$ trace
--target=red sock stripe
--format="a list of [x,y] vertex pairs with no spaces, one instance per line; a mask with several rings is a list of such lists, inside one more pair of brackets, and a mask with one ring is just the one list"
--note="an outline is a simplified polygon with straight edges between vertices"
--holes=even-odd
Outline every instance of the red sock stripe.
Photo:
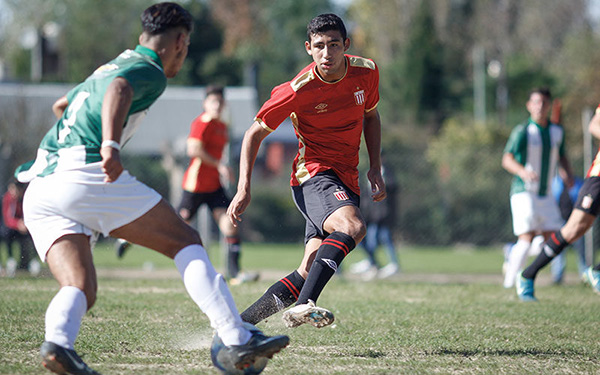
[[299,292],[295,286],[286,278],[283,278],[279,281],[281,282],[285,285],[295,298],[298,299],[299,293]]
[[556,234],[554,233],[552,233],[551,236],[552,241],[557,245],[560,245],[560,242],[556,236]]
[[348,255],[349,251],[349,250],[346,244],[340,241],[335,240],[327,238],[323,241],[322,245],[323,244],[327,244],[338,248],[342,250],[343,251],[345,256]]

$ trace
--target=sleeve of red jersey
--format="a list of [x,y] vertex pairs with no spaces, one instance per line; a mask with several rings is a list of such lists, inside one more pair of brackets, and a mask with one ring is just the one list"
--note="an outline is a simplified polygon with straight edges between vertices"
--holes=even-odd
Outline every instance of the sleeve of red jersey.
[[189,138],[194,139],[196,139],[202,141],[207,128],[207,123],[201,120],[201,116],[199,116],[195,119],[194,119],[191,125],[190,131]]
[[276,87],[272,90],[270,99],[265,102],[254,119],[259,122],[260,124],[268,130],[273,131],[293,112],[293,100],[295,96],[295,93],[291,87],[290,82],[287,82]]
[[379,101],[379,71],[377,66],[375,63],[375,69],[369,76],[369,80],[370,86],[369,91],[367,94],[367,99],[365,105],[365,111],[368,112],[376,108]]

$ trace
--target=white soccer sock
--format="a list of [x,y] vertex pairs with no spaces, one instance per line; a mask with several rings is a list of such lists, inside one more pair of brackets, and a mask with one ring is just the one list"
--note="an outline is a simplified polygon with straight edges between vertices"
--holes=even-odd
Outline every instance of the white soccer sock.
[[181,275],[185,286],[191,298],[209,318],[211,325],[216,331],[225,345],[239,345],[247,343],[252,334],[244,327],[233,298],[222,276],[218,274],[212,265],[204,248],[198,244],[194,244],[181,249],[174,258],[175,263]]
[[527,241],[522,240],[518,240],[516,244],[512,248],[511,252],[509,256],[508,263],[506,270],[504,282],[503,284],[504,288],[510,288],[514,287],[517,275],[522,270],[530,248],[532,243]]
[[45,317],[45,340],[72,350],[79,331],[82,319],[87,310],[87,299],[83,291],[78,288],[71,286],[63,286],[52,300],[47,309]]

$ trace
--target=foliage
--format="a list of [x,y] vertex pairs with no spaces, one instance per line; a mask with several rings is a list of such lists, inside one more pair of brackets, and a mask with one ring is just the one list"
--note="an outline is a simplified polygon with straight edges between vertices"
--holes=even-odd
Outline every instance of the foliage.
[[478,244],[489,244],[498,241],[501,237],[510,238],[510,214],[508,196],[510,177],[502,168],[500,161],[504,145],[508,136],[508,129],[491,123],[485,125],[472,122],[464,118],[452,118],[446,122],[441,132],[430,144],[428,156],[439,174],[439,185],[444,208],[443,212],[444,222],[438,224],[447,230],[447,243],[462,241]]

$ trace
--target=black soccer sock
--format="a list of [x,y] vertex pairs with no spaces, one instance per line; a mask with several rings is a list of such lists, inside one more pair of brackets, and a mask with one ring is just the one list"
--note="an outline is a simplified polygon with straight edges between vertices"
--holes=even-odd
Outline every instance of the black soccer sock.
[[253,304],[240,314],[243,321],[253,324],[256,324],[266,318],[290,306],[297,301],[298,296],[305,282],[301,275],[296,270],[274,284]]
[[227,260],[227,278],[235,278],[238,274],[240,270],[239,262],[240,254],[240,241],[239,237],[226,237],[227,247],[228,251]]
[[298,298],[297,304],[306,304],[309,299],[315,302],[321,293],[324,287],[334,274],[344,258],[355,246],[355,240],[350,236],[341,232],[333,232],[327,238],[326,236],[318,250],[309,272],[308,276]]
[[530,266],[525,269],[522,273],[523,278],[534,279],[539,271],[554,259],[561,251],[570,244],[564,239],[559,230],[551,234],[550,238],[544,243],[542,250]]

